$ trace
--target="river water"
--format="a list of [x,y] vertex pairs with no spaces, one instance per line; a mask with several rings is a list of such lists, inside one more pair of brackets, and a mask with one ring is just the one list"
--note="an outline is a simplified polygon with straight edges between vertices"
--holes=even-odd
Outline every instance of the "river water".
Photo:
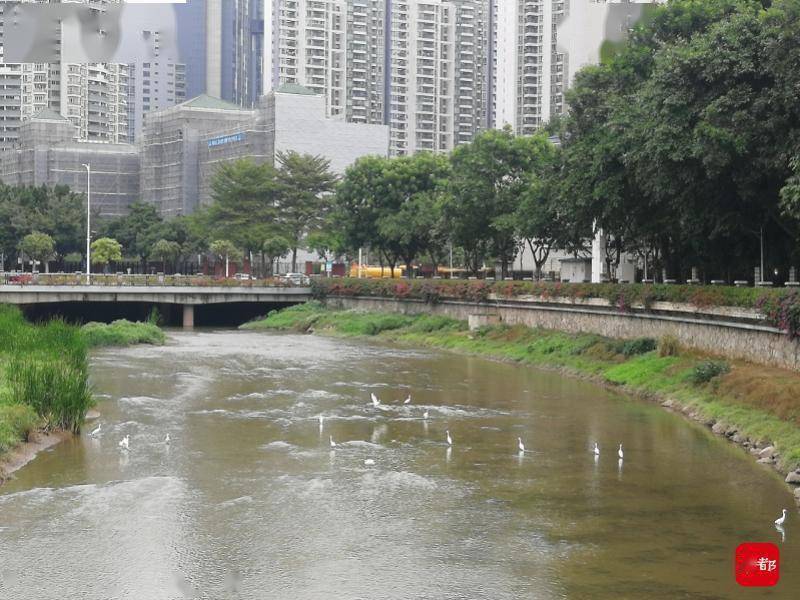
[[[657,407],[557,374],[450,354],[299,335],[223,331],[173,332],[168,346],[104,350],[93,355],[91,371],[101,413],[102,432],[95,440],[86,435],[41,454],[0,491],[0,599],[181,599],[552,599],[795,598],[800,581],[800,519],[780,479],[707,431]],[[773,541],[781,548],[782,581],[771,590],[738,589],[733,580],[733,549],[743,541]],[[791,509],[783,542],[772,522],[783,508]],[[125,434],[131,435],[128,453],[116,447]],[[371,391],[383,400],[380,410],[370,406]],[[617,443],[624,443],[625,462],[617,461]],[[589,450],[597,440],[602,451],[597,461]],[[517,436],[530,452],[517,454]],[[448,428],[454,441],[450,450],[444,440]],[[410,391],[413,403],[401,404]]]

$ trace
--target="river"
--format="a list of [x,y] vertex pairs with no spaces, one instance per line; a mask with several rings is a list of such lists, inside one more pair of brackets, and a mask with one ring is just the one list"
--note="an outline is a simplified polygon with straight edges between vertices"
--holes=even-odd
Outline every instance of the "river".
[[[239,599],[557,599],[794,598],[800,583],[800,523],[791,495],[777,476],[704,429],[658,407],[559,374],[446,353],[303,335],[209,330],[171,333],[168,346],[102,350],[92,356],[91,374],[99,402],[101,433],[95,440],[86,434],[40,455],[0,491],[0,599],[155,600],[178,598]],[[739,589],[733,580],[733,551],[744,541],[771,541],[781,545],[782,581],[771,590]],[[783,507],[791,509],[784,542],[772,523]],[[128,453],[116,447],[125,434],[131,435]],[[529,452],[519,456],[516,438],[521,437]],[[383,401],[378,410],[369,401],[371,391]],[[625,461],[616,459],[619,442],[624,443]],[[602,451],[596,460],[590,450],[596,440]],[[444,439],[448,428],[454,443],[449,450]]]

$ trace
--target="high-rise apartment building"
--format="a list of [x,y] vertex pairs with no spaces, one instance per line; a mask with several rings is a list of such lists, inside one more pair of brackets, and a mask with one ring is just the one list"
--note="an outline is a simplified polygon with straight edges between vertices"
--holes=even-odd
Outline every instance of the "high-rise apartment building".
[[327,114],[352,122],[389,124],[391,133],[390,151],[395,156],[422,150],[445,151],[472,138],[486,123],[489,4],[488,0],[265,0],[265,40],[264,46],[265,92],[287,82],[299,84],[325,96]]
[[[11,147],[17,142],[20,125],[38,112],[49,109],[64,116],[76,126],[80,139],[115,142],[128,141],[128,66],[123,64],[50,62],[30,63],[5,63],[3,51],[0,47],[0,150]],[[54,19],[52,56],[61,57],[61,39],[64,26]],[[6,11],[13,10],[14,5],[0,2],[0,46],[4,43]],[[102,5],[119,0],[102,0],[93,4],[93,10],[102,10]]]
[[493,0],[491,20],[491,94],[489,120],[494,128],[510,126],[515,133],[525,135],[531,134],[552,117],[563,111],[563,82],[564,54],[557,51],[556,38],[557,27],[564,14],[565,4],[569,4],[569,0]]

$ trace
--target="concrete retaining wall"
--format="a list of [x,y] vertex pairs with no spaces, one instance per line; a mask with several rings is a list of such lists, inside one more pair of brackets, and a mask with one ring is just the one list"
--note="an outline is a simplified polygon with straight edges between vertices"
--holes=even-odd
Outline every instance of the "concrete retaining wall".
[[763,317],[756,312],[739,309],[713,309],[703,310],[687,305],[666,305],[647,309],[640,307],[624,313],[608,305],[607,301],[573,302],[567,300],[549,301],[539,298],[507,300],[498,299],[479,304],[459,301],[445,301],[436,305],[429,305],[417,300],[402,300],[365,297],[332,297],[327,300],[330,306],[346,309],[393,312],[408,314],[426,313],[443,315],[467,321],[471,315],[497,315],[503,323],[558,330],[574,333],[592,333],[615,338],[625,338],[674,336],[683,346],[735,359],[741,359],[770,366],[800,370],[800,345],[778,330],[763,324]]

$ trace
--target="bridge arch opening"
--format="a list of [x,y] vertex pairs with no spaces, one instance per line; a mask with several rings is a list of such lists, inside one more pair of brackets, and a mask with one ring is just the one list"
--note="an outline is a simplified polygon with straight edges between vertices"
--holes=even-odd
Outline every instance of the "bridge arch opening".
[[[83,324],[93,321],[107,323],[120,319],[127,319],[131,321],[146,321],[154,309],[158,311],[161,325],[180,327],[183,323],[183,304],[143,302],[56,302],[19,305],[28,320],[39,322],[58,317],[72,323]],[[258,317],[266,315],[273,310],[287,307],[297,303],[232,302],[228,303],[194,305],[194,327],[235,327]]]

